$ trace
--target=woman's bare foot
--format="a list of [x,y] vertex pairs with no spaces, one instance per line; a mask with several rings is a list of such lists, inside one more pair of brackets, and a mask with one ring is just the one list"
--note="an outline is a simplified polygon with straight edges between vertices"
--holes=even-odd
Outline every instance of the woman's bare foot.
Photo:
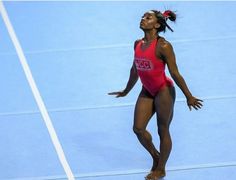
[[154,172],[157,168],[158,166],[158,164],[160,153],[158,152],[157,151],[155,157],[153,157],[153,165],[150,172],[145,178],[149,178],[147,177],[152,176],[153,170]]
[[158,180],[164,177],[165,177],[166,173],[165,170],[156,170],[152,172],[145,177],[146,180]]

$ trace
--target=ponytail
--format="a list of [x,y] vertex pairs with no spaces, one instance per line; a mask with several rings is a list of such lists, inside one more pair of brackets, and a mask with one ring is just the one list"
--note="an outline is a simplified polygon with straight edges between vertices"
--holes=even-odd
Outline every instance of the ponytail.
[[155,14],[158,20],[158,24],[159,22],[161,26],[160,27],[159,29],[158,27],[158,32],[164,32],[166,31],[166,27],[171,31],[173,32],[173,30],[167,23],[168,18],[171,21],[175,22],[176,20],[176,15],[173,11],[169,10],[164,11],[166,12],[161,13],[160,11],[152,10]]
[[163,14],[163,16],[167,19],[172,20],[170,21],[175,21],[176,19],[176,14],[173,12],[169,10],[166,10]]

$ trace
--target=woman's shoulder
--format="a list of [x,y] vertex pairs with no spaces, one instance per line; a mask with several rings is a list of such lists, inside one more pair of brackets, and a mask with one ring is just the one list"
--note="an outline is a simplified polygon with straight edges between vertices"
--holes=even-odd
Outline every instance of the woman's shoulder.
[[158,44],[161,49],[173,48],[172,47],[172,46],[170,42],[168,41],[163,37],[159,37],[158,40]]
[[171,43],[163,37],[159,36],[158,41],[159,44],[163,46],[166,45],[171,45]]
[[138,43],[144,39],[137,39],[134,43],[134,49],[135,49]]

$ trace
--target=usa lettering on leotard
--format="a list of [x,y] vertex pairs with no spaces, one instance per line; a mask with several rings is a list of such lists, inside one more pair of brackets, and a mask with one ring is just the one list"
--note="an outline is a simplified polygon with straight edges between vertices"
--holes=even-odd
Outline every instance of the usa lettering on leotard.
[[147,59],[135,58],[135,64],[137,69],[143,71],[152,70],[153,69],[152,66],[153,68],[151,61]]

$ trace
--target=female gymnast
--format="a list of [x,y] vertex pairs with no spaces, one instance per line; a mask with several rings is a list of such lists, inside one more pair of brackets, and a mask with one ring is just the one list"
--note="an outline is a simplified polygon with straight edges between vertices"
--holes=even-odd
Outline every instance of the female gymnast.
[[[155,10],[152,10],[147,12],[143,15],[140,23],[140,27],[144,33],[144,37],[141,39],[134,42],[134,61],[130,71],[130,75],[125,89],[121,91],[108,93],[110,95],[116,95],[116,97],[123,97],[127,95],[136,83],[139,77],[142,83],[142,89],[139,95],[135,106],[133,130],[140,142],[149,153],[153,159],[153,164],[150,173],[145,178],[148,180],[158,180],[166,175],[165,167],[172,148],[172,143],[169,129],[172,118],[175,100],[175,89],[173,85],[173,81],[165,75],[165,65],[167,64],[168,69],[172,78],[177,85],[181,89],[187,100],[187,104],[190,110],[193,108],[197,110],[201,108],[203,101],[193,96],[190,91],[184,79],[180,73],[177,66],[174,51],[170,42],[169,42],[159,35],[160,32],[165,32],[166,28],[173,32],[172,28],[167,24],[167,20],[176,21],[176,14],[172,11],[168,10],[163,13]],[[160,148],[158,152],[152,141],[152,137],[146,128],[149,121],[155,112],[157,116],[157,121],[158,133],[160,140]]]

